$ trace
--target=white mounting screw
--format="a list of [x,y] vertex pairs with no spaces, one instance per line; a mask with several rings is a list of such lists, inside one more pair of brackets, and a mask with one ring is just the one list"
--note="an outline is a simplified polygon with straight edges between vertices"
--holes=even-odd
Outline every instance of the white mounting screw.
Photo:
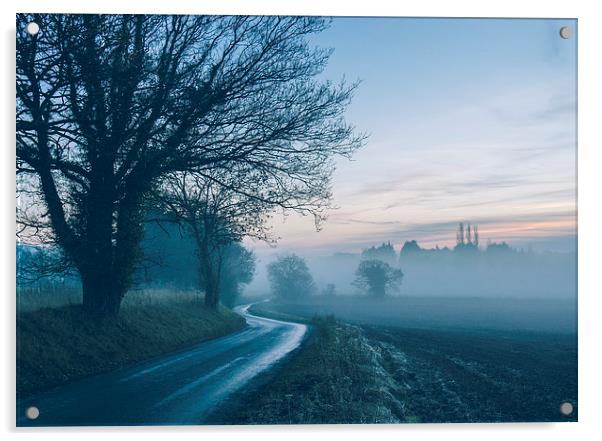
[[27,24],[25,28],[26,34],[27,32],[30,36],[34,36],[37,35],[40,29],[38,24],[37,23],[32,21]]

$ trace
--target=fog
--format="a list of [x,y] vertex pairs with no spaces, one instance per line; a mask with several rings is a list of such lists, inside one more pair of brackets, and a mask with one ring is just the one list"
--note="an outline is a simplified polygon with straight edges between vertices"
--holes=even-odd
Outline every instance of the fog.
[[[333,253],[325,255],[314,255],[310,252],[296,253],[305,260],[315,283],[310,295],[284,299],[273,292],[265,266],[290,253],[283,253],[275,249],[272,254],[260,256],[254,280],[244,289],[246,299],[272,297],[271,308],[287,314],[292,313],[309,318],[318,315],[332,314],[344,320],[361,324],[409,328],[470,330],[516,332],[576,333],[577,319],[577,261],[575,252],[557,252],[514,248],[503,242],[480,246],[474,241],[460,242],[453,248],[423,248],[414,241],[408,241],[399,248],[388,242],[368,248],[359,253]],[[357,283],[360,263],[375,260],[386,263],[392,270],[399,269],[404,273],[400,284],[387,290],[383,296],[373,296],[365,284]]]
[[[399,291],[388,294],[392,296],[513,298],[544,299],[571,299],[576,297],[577,269],[576,252],[533,251],[516,249],[506,245],[491,244],[478,249],[462,250],[445,248],[441,249],[410,249],[406,246],[402,252],[384,253],[380,258],[392,266],[399,267],[404,275]],[[336,253],[322,255],[300,252],[300,256],[304,257],[317,285],[316,296],[328,284],[335,284],[337,295],[343,296],[367,294],[353,285],[356,270],[362,258],[362,253]],[[265,265],[282,254],[275,250],[273,254],[260,257],[255,278],[245,289],[246,295],[261,296],[270,291]]]
[[[293,313],[310,318],[316,315],[333,314],[340,319],[364,324],[418,328],[475,329],[574,333],[576,329],[577,261],[576,252],[558,252],[517,248],[503,242],[479,245],[475,239],[458,243],[454,248],[424,248],[411,239],[399,247],[389,243],[376,244],[357,253],[298,251],[271,248],[269,253],[257,252],[251,261],[240,259],[245,248],[230,246],[224,256],[226,263],[221,281],[221,302],[228,306],[271,298],[271,307],[287,314]],[[198,278],[198,263],[195,250],[187,237],[179,233],[177,227],[168,225],[161,228],[149,223],[144,243],[145,257],[150,263],[140,267],[136,274],[135,290],[154,289],[163,294],[203,290]],[[50,278],[52,289],[45,288],[49,298],[42,300],[40,291],[23,291],[19,301],[26,307],[26,296],[36,294],[31,299],[35,307],[80,302],[79,281],[76,273],[70,272]],[[270,265],[292,255],[298,256],[297,263],[302,262],[309,281],[303,282],[298,294],[290,295],[291,285],[284,284],[285,295],[278,293],[268,274]],[[378,295],[369,283],[358,283],[361,262],[377,262],[391,274],[404,273]],[[50,259],[52,254],[36,247],[19,246],[17,250],[19,256],[18,281],[28,286],[27,263]],[[302,278],[294,274],[290,277],[298,282]]]

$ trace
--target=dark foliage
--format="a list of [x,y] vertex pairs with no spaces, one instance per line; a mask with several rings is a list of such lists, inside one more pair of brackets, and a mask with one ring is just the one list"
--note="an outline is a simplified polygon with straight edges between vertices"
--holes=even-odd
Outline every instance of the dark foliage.
[[459,251],[478,251],[479,243],[479,238],[478,227],[476,224],[473,228],[469,223],[465,227],[464,223],[460,223],[457,231],[456,238],[457,243],[454,250]]
[[296,300],[305,298],[312,294],[315,290],[315,283],[304,259],[296,255],[293,254],[280,257],[275,261],[268,264],[268,277],[270,282],[272,293],[277,297],[284,300]]
[[[350,155],[362,142],[341,118],[356,86],[317,81],[331,52],[310,47],[305,38],[326,28],[327,20],[305,17],[289,17],[18,14],[16,27],[17,165],[20,205],[19,223],[22,240],[31,235],[58,244],[82,277],[84,309],[100,317],[115,316],[132,281],[135,265],[141,258],[139,245],[143,235],[144,200],[152,188],[170,174],[193,171],[235,191],[282,208],[313,214],[319,221],[330,204],[329,180],[333,155]],[[32,37],[21,31],[32,18],[40,25],[40,33]],[[224,180],[210,172],[220,169],[239,181]]]
[[385,296],[387,292],[396,291],[399,289],[403,276],[401,269],[393,268],[388,264],[380,260],[362,260],[356,271],[356,277],[354,284],[363,289],[367,289],[370,295],[377,298],[381,298]]
[[405,242],[400,252],[400,255],[415,253],[422,251],[422,249],[419,245],[416,240],[411,240]]
[[362,251],[361,258],[365,260],[380,260],[391,265],[395,265],[397,259],[395,251],[392,244],[389,242],[387,243],[383,243],[379,246],[373,246]]
[[250,251],[238,243],[233,243],[225,248],[224,265],[221,272],[220,289],[220,299],[221,303],[229,307],[235,306],[241,294],[241,286],[251,282],[255,273],[256,261],[255,255]]

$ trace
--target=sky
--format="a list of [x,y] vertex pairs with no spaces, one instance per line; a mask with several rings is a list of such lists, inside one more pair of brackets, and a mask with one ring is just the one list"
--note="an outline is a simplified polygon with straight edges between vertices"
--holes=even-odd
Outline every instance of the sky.
[[[405,240],[416,240],[424,247],[453,245],[458,222],[478,224],[482,243],[506,241],[514,246],[551,251],[573,251],[576,244],[576,24],[575,20],[335,18],[330,28],[311,39],[316,45],[335,49],[323,76],[335,80],[362,81],[345,118],[359,130],[370,134],[365,146],[351,160],[338,159],[333,177],[334,205],[321,231],[317,233],[312,218],[293,215],[276,217],[272,228],[279,239],[275,249],[258,242],[250,245],[261,255],[295,251],[301,254],[329,254],[333,252],[358,252],[371,245],[391,241],[398,250]],[[560,26],[571,26],[573,37],[566,40],[559,37]]]

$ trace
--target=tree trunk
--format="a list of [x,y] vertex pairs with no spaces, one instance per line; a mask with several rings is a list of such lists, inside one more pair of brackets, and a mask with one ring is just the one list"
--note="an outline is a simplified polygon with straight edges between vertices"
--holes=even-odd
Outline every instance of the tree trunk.
[[197,252],[199,268],[199,281],[205,292],[204,302],[206,306],[213,309],[217,309],[219,303],[220,289],[221,257],[215,251],[211,253],[211,233],[208,231],[207,224],[201,229],[197,223],[196,219],[192,218],[190,224],[197,247]]
[[93,318],[102,321],[115,319],[118,315],[121,303],[124,293],[116,279],[110,268],[106,269],[101,269],[97,271],[88,271],[88,273],[83,273],[81,278],[82,282],[83,306],[85,312]]
[[207,255],[204,255],[200,260],[200,271],[205,293],[204,301],[206,306],[213,309],[216,309],[219,303],[220,286],[213,263]]
[[[95,250],[90,253],[83,266],[79,271],[82,284],[83,306],[86,313],[101,320],[117,318],[121,303],[131,284],[136,262],[136,243],[130,242],[126,244],[127,250],[120,250],[122,258],[117,257],[118,252],[112,247],[108,248],[109,252],[100,253]],[[126,262],[122,261],[124,255],[129,255],[131,259]]]
[[143,216],[138,198],[124,198],[118,209],[118,218],[114,232],[112,201],[110,194],[97,198],[91,206],[88,223],[86,247],[80,267],[80,273],[82,284],[84,310],[93,317],[101,320],[113,319],[118,316],[122,299],[130,287],[137,262],[140,256],[139,249],[139,244],[143,234]]
[[379,299],[380,299],[384,298],[386,293],[385,290],[386,287],[384,283],[375,283],[371,288],[371,292],[373,297]]
[[219,291],[214,284],[207,284],[205,292],[205,305],[210,308],[217,309],[219,302]]

